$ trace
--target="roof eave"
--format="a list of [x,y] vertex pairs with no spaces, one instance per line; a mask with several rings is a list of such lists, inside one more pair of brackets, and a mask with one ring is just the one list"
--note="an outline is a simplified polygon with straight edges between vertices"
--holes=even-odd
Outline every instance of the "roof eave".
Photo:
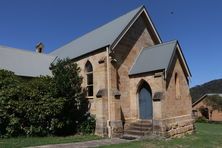
[[[187,73],[188,78],[191,78],[192,76],[189,68],[183,53],[180,46],[178,41],[176,41],[176,42],[173,53],[172,54],[171,58],[166,68],[166,74],[168,72],[170,68],[174,57],[177,49],[178,49],[179,55],[181,58]],[[167,77],[167,74],[166,75]]]
[[154,70],[150,71],[146,71],[137,73],[130,73],[127,75],[131,76],[142,75],[143,74],[152,73],[164,71],[166,70],[161,68],[159,69]]
[[177,42],[177,46],[181,55],[181,57],[184,63],[186,69],[188,73],[188,75],[191,79],[192,75],[188,65],[182,50],[181,51],[181,47],[178,41]]

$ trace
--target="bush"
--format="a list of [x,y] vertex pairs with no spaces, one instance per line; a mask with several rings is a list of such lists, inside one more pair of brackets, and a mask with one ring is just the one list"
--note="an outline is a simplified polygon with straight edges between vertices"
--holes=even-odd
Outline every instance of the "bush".
[[196,122],[203,123],[207,123],[209,121],[204,117],[198,117],[196,120]]
[[81,87],[82,79],[79,75],[80,70],[76,63],[73,64],[69,59],[59,60],[57,64],[52,65],[52,69],[53,77],[38,77],[30,79],[22,79],[13,73],[9,71],[4,70],[0,70],[0,137],[7,136],[19,136],[23,135],[30,136],[61,135],[72,134],[77,131],[77,127],[80,123],[84,123],[87,118],[85,115],[88,110],[88,100],[84,98],[84,94]]
[[85,98],[85,94],[82,89],[81,86],[83,78],[79,75],[80,71],[80,69],[76,63],[74,63],[69,59],[62,60],[58,59],[56,64],[52,64],[51,67],[53,75],[53,80],[55,87],[54,95],[56,98],[60,97],[64,97],[65,99],[65,106],[62,111],[59,118],[60,121],[65,121],[63,126],[64,126],[61,130],[57,130],[58,134],[70,134],[77,131],[76,130],[78,125],[79,124],[85,120],[86,120],[86,116],[84,116],[89,109],[88,106],[88,99]]
[[95,132],[96,121],[94,117],[90,115],[89,114],[86,120],[82,122],[78,128],[78,132],[84,134],[90,134]]
[[[54,133],[55,126],[60,128],[59,123],[55,124],[52,124],[57,117],[60,113],[64,106],[65,98],[53,98],[51,94],[51,86],[52,78],[47,77],[43,77],[35,78],[29,81],[24,81],[19,78],[15,76],[10,72],[4,71],[0,71],[0,75],[7,75],[7,77],[1,77],[0,82],[7,82],[10,84],[4,83],[0,89],[0,97],[1,101],[0,106],[0,127],[1,135],[8,136],[17,136],[21,135],[34,136],[42,136]],[[6,80],[14,80],[10,82]]]

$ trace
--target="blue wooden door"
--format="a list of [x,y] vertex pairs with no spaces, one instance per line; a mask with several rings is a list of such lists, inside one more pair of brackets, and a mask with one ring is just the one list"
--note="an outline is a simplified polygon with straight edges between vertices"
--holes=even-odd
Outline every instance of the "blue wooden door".
[[147,88],[143,87],[139,92],[139,107],[140,115],[140,119],[152,119],[152,97],[150,92]]

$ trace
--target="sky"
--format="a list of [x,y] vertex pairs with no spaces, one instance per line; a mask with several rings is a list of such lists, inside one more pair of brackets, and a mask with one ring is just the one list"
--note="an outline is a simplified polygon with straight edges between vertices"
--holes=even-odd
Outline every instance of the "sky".
[[35,51],[35,45],[39,42],[43,42],[45,46],[45,52],[48,53],[64,45],[82,35],[116,18],[141,5],[145,6],[163,42],[178,39],[181,46],[192,74],[190,86],[195,86],[214,79],[222,78],[222,7],[222,0],[0,0],[0,45]]

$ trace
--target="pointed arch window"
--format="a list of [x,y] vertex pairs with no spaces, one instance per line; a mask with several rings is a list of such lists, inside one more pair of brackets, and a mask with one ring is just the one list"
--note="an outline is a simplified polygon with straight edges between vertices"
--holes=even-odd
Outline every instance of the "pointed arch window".
[[86,86],[87,88],[87,95],[88,97],[92,97],[93,95],[93,69],[92,65],[88,60],[85,66],[86,76],[86,78],[87,82],[86,80],[87,84]]
[[180,84],[179,80],[178,75],[179,74],[175,73],[175,89],[176,99],[179,99],[180,97]]

